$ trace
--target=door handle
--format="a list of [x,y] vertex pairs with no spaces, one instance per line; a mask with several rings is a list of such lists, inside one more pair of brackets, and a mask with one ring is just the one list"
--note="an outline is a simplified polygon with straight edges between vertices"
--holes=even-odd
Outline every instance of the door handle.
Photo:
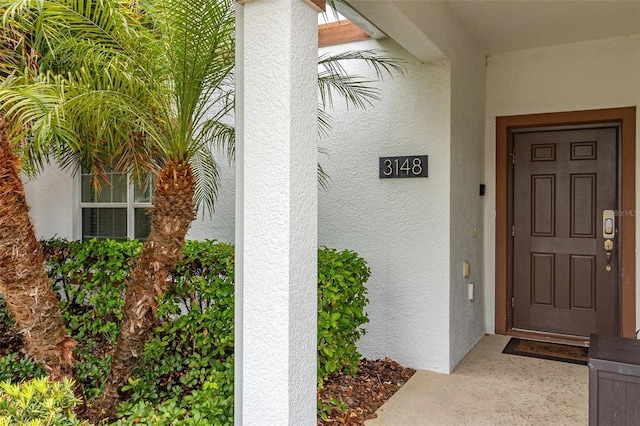
[[612,252],[613,248],[613,244],[612,240],[608,239],[604,241],[604,246],[606,253],[607,264],[606,264],[605,269],[608,273],[612,270],[611,261]]

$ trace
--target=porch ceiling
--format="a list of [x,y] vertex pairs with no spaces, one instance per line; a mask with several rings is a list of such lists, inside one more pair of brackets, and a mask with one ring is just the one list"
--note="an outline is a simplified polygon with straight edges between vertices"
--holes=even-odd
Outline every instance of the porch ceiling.
[[420,21],[422,16],[426,19],[433,7],[446,7],[452,16],[476,41],[485,54],[489,55],[511,51],[635,34],[640,33],[640,0],[441,0],[425,1],[387,0],[347,0],[357,11],[423,61],[438,59],[438,51],[421,47],[422,39],[416,37],[416,30],[420,29],[423,34],[428,31],[428,25]]

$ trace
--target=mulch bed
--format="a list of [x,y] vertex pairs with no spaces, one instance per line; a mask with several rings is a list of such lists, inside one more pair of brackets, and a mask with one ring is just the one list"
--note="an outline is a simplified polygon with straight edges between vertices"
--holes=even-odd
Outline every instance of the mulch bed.
[[333,405],[332,400],[337,402],[342,401],[346,406],[346,412],[339,409],[344,407],[335,406],[326,419],[318,417],[318,426],[329,425],[363,425],[365,420],[377,417],[375,411],[387,401],[414,374],[416,370],[403,367],[393,360],[386,358],[374,361],[365,359],[361,360],[358,374],[356,378],[341,374],[332,376],[324,383],[324,387],[318,393],[318,398],[322,400],[325,407]]
[[[358,374],[355,378],[342,374],[334,374],[325,381],[323,388],[318,391],[318,399],[322,401],[326,409],[323,417],[318,417],[318,426],[335,425],[363,425],[365,420],[377,417],[374,412],[382,405],[414,374],[415,370],[403,367],[393,360],[386,358],[382,360],[361,360]],[[0,357],[15,353],[20,353],[24,351],[21,337],[15,330],[6,327],[0,323]]]

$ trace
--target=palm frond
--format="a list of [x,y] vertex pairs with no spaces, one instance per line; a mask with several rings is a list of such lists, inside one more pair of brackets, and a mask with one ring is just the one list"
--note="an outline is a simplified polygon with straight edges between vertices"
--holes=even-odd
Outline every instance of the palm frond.
[[11,75],[21,74],[26,78],[30,80],[34,79],[38,71],[38,62],[41,56],[39,52],[34,47],[32,38],[32,28],[21,17],[18,19],[7,19],[0,29],[0,80],[4,80]]
[[[116,165],[121,171],[134,171],[138,174],[146,173],[154,164],[160,145],[148,143],[154,140],[163,139],[162,128],[153,117],[152,101],[144,80],[137,79],[126,73],[116,72],[108,67],[101,70],[81,69],[64,77],[50,73],[38,76],[38,80],[31,84],[16,84],[22,81],[15,77],[7,79],[0,87],[0,103],[11,122],[21,126],[23,134],[15,136],[26,139],[24,161],[33,162],[35,172],[41,170],[52,155],[61,166],[75,173],[82,166],[89,166],[96,162]],[[119,67],[112,62],[111,66]]]
[[324,170],[321,164],[319,163],[318,162],[317,169],[317,175],[318,185],[324,190],[328,190],[330,184],[331,178]]
[[0,103],[3,107],[3,113],[8,121],[12,126],[12,133],[13,145],[16,150],[23,152],[23,160],[32,163],[33,171],[40,171],[49,161],[49,153],[54,152],[61,152],[68,147],[81,147],[80,137],[73,127],[69,125],[64,107],[64,96],[58,85],[42,83],[22,84],[23,80],[16,77],[8,77],[0,86]]
[[235,51],[233,34],[235,30],[233,1],[229,0],[158,0],[150,3],[150,15],[159,34],[158,40],[169,68],[176,118],[175,134],[172,139],[176,153],[181,155],[188,152],[195,132],[194,126],[202,120],[210,97],[231,72],[234,65]]
[[211,217],[214,212],[215,201],[217,197],[219,177],[219,172],[217,164],[210,150],[206,149],[196,151],[190,161],[196,184],[194,195],[194,199],[197,212],[202,208],[203,216],[206,210]]
[[[403,74],[405,70],[401,60],[388,56],[384,51],[374,50],[349,51],[333,54],[324,54],[320,56],[318,62],[319,70],[318,83],[321,102],[323,109],[333,108],[333,93],[335,92],[345,101],[347,108],[351,106],[362,109],[372,106],[374,101],[379,100],[379,89],[375,86],[376,82],[383,79],[385,75]],[[344,61],[363,61],[372,67],[376,75],[376,79],[350,74],[344,66]]]
[[[322,166],[320,162],[318,162],[317,169],[317,177],[319,186],[324,190],[328,190],[330,184],[331,178],[325,171]],[[327,149],[318,146],[318,154],[327,156],[328,158],[329,153]]]
[[122,13],[124,9],[119,6],[119,2],[111,0],[16,0],[0,2],[0,8],[4,11],[3,22],[20,17],[30,21],[32,28],[36,29],[36,44],[44,49],[45,45],[49,52],[55,52],[58,45],[68,39],[70,34],[75,38],[90,39],[110,49],[114,52],[129,50],[119,37],[129,34],[129,26],[130,22],[127,16]]
[[[375,101],[380,99],[379,90],[374,84],[383,79],[385,75],[403,74],[406,70],[401,60],[387,55],[385,51],[374,50],[366,50],[350,51],[332,54],[324,54],[319,57],[318,64],[319,69],[318,84],[320,99],[320,104],[318,110],[318,131],[320,136],[327,136],[331,129],[331,115],[326,111],[333,108],[334,104],[333,98],[334,92],[345,102],[347,109],[351,106],[362,109],[372,106]],[[375,70],[376,79],[372,79],[361,76],[349,74],[344,65],[345,61],[363,61]],[[321,188],[328,189],[330,177],[318,162],[318,181]],[[333,1],[330,6],[334,7]]]
[[206,91],[202,94],[202,98],[209,99],[194,126],[194,133],[193,144],[189,151],[194,151],[200,148],[203,141],[214,146],[219,150],[225,152],[231,161],[235,155],[235,130],[232,124],[234,120],[235,96],[235,86],[232,73],[218,87],[210,91]]
[[319,67],[331,74],[335,74],[345,76],[349,76],[343,65],[345,61],[362,61],[366,63],[374,69],[378,80],[383,80],[385,75],[392,76],[396,74],[402,75],[406,72],[406,68],[403,64],[403,60],[388,55],[385,51],[377,49],[366,49],[364,50],[354,50],[336,53],[327,53],[320,56],[318,62]]
[[213,147],[225,154],[230,162],[234,161],[235,157],[235,127],[217,120],[207,120],[199,134],[200,140],[208,146],[208,147],[203,146],[196,150],[205,149],[209,149]]
[[320,138],[328,136],[331,130],[331,122],[332,118],[330,114],[327,113],[321,105],[318,108],[317,116],[318,122],[318,133]]
[[[114,162],[120,157],[125,157],[119,161],[123,169],[128,169],[133,165],[147,163],[135,157],[138,150],[144,148],[140,144],[143,140],[147,145],[153,142],[155,150],[162,150],[165,145],[155,142],[166,139],[166,130],[157,116],[157,106],[161,98],[157,91],[162,89],[154,86],[149,87],[148,83],[134,74],[126,72],[126,68],[116,61],[101,70],[83,68],[75,73],[68,75],[68,86],[66,93],[65,107],[68,119],[76,130],[85,140],[85,144],[94,149],[99,148],[103,151],[108,152]],[[150,148],[146,147],[141,152],[142,157],[149,157]]]
[[345,76],[323,72],[320,72],[318,78],[318,85],[320,93],[321,104],[324,109],[332,109],[334,104],[333,98],[334,91],[338,94],[341,99],[345,101],[347,108],[351,106],[360,109],[365,109],[369,106],[373,106],[373,101],[379,100],[379,92],[378,88],[373,86],[376,80],[365,79],[359,76]]

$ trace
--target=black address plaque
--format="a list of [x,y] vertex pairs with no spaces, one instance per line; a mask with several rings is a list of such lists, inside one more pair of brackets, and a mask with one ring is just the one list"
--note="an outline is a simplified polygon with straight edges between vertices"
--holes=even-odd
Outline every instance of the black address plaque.
[[379,178],[407,178],[428,177],[428,155],[421,155],[417,156],[379,157]]

